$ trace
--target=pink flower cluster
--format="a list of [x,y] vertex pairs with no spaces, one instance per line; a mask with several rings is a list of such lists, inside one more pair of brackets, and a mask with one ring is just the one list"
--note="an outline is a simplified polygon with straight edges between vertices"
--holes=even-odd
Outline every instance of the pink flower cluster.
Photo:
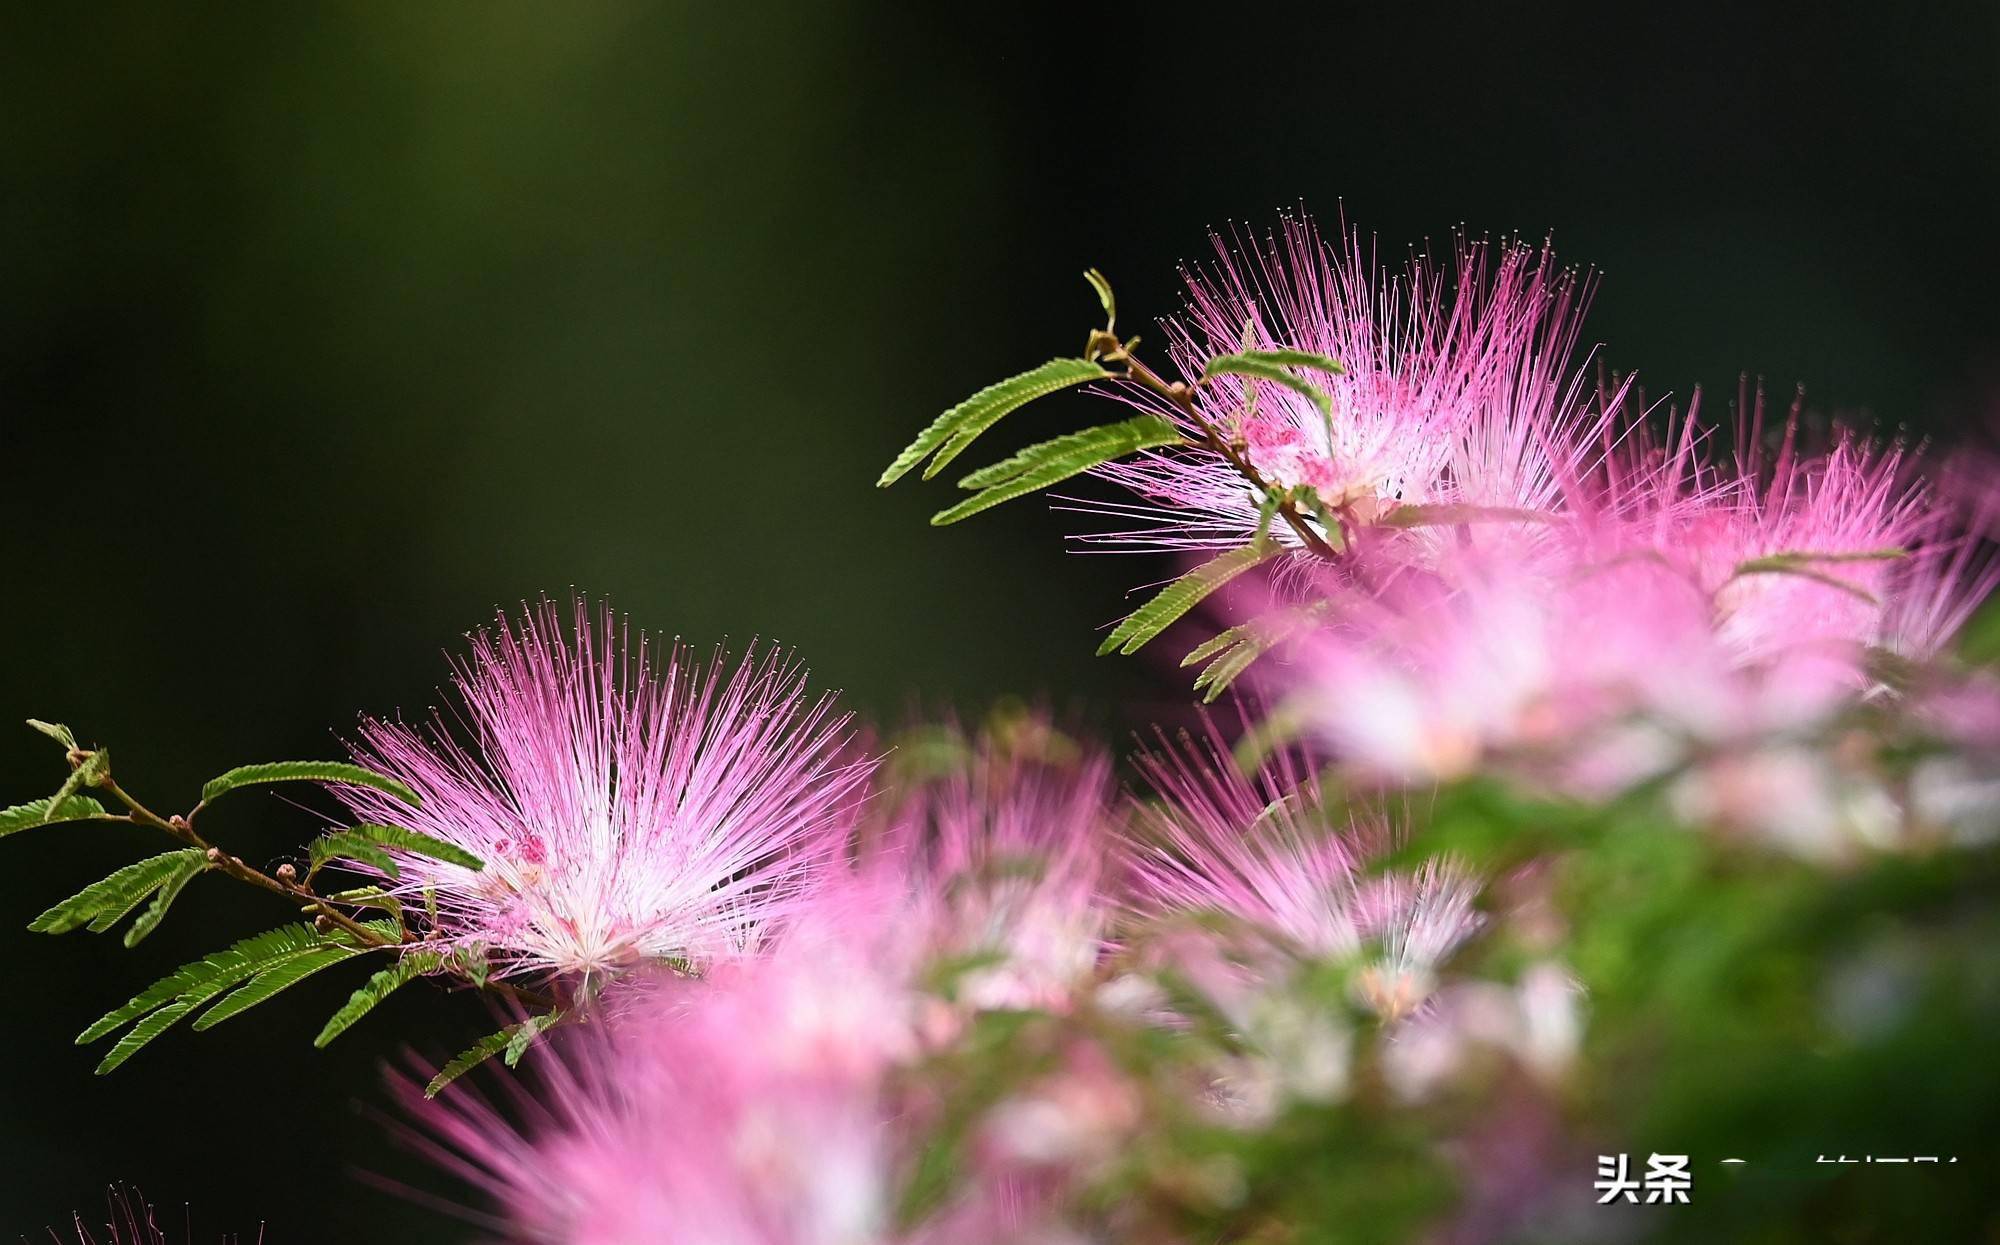
[[[1162,1109],[1156,1085],[1135,1084],[1109,1031],[1128,1024],[1152,1040],[1216,1026],[1226,1035],[1186,1078],[1206,1127],[1259,1128],[1293,1104],[1341,1101],[1359,1068],[1401,1100],[1421,1101],[1479,1052],[1500,1052],[1536,1080],[1557,1079],[1580,1047],[1585,1005],[1547,938],[1513,982],[1450,981],[1452,957],[1496,917],[1478,876],[1448,855],[1397,868],[1413,810],[1436,784],[1494,770],[1590,798],[1654,779],[1686,820],[1757,833],[1811,856],[1882,842],[1911,820],[1956,828],[1995,775],[1924,768],[1893,798],[1837,750],[1842,718],[1900,697],[1952,738],[2000,740],[2000,697],[1973,679],[1913,686],[2000,577],[1986,539],[1998,507],[1986,473],[1964,468],[1927,481],[1917,451],[1836,429],[1813,439],[1797,409],[1767,430],[1760,394],[1732,448],[1691,409],[1657,435],[1620,386],[1586,385],[1573,357],[1589,281],[1554,267],[1546,247],[1462,242],[1445,268],[1422,256],[1390,274],[1346,232],[1328,246],[1307,221],[1288,221],[1280,239],[1196,273],[1173,353],[1190,380],[1215,353],[1281,348],[1333,356],[1333,419],[1291,388],[1220,379],[1172,419],[1227,431],[1233,453],[1166,449],[1099,470],[1139,499],[1103,508],[1138,525],[1092,541],[1196,551],[1248,544],[1266,500],[1240,465],[1277,490],[1309,484],[1340,532],[1330,559],[1295,542],[1279,577],[1224,597],[1230,624],[1286,613],[1293,641],[1255,666],[1276,719],[1297,733],[1246,771],[1212,723],[1138,755],[1145,792],[1121,796],[1111,762],[1032,719],[974,739],[943,730],[934,774],[877,762],[783,656],[701,664],[580,609],[569,628],[547,604],[478,637],[456,680],[460,726],[365,722],[356,759],[403,779],[424,798],[414,812],[373,790],[341,789],[357,819],[400,823],[479,855],[480,871],[401,851],[392,891],[431,920],[427,945],[469,949],[552,991],[588,1023],[557,1032],[540,1103],[523,1119],[456,1090],[431,1118],[447,1162],[497,1201],[513,1234],[531,1241],[858,1244],[1091,1240],[1073,1193],[1132,1157]],[[1025,1073],[955,1097],[967,1055],[999,1044]],[[1390,1042],[1381,1060],[1357,1063],[1353,1048],[1370,1025]]]
[[[1743,394],[1733,438],[1701,418],[1699,394],[1685,415],[1642,409],[1628,385],[1589,384],[1574,351],[1589,281],[1555,268],[1546,247],[1459,242],[1448,272],[1423,254],[1388,270],[1348,230],[1324,240],[1308,220],[1287,220],[1277,237],[1234,250],[1218,238],[1218,262],[1189,273],[1187,315],[1170,326],[1175,358],[1196,399],[1196,416],[1140,395],[1202,442],[1218,431],[1235,449],[1165,448],[1098,470],[1137,499],[1091,507],[1128,521],[1123,529],[1082,536],[1089,545],[1198,551],[1245,546],[1257,535],[1265,492],[1310,484],[1324,507],[1305,522],[1339,527],[1336,558],[1313,557],[1287,523],[1267,524],[1269,536],[1291,551],[1271,577],[1227,594],[1223,624],[1259,619],[1290,648],[1255,669],[1263,694],[1355,774],[1397,784],[1452,779],[1496,763],[1595,796],[1731,753],[1730,774],[1697,775],[1683,796],[1690,812],[1720,817],[1764,786],[1801,802],[1804,763],[1784,747],[1890,692],[1884,669],[1934,659],[2000,579],[1992,538],[2000,501],[1989,463],[1929,463],[1918,449],[1835,425],[1814,432],[1796,404],[1783,420],[1767,420],[1763,393]],[[1296,369],[1333,399],[1333,421],[1293,388],[1223,376],[1199,385],[1206,359],[1246,347],[1326,353],[1345,365],[1339,375]],[[1868,835],[1869,810],[1821,787],[1812,799],[1844,806],[1801,827],[1765,826],[1799,842]]]
[[[1393,1023],[1420,1011],[1437,966],[1476,926],[1470,880],[1447,868],[1363,877],[1387,832],[1325,827],[1299,793],[1269,856],[1234,841],[1270,822],[1262,803],[1303,773],[1287,758],[1245,778],[1218,745],[1150,755],[1157,798],[1120,797],[1105,759],[1032,722],[968,742],[944,773],[877,800],[842,851],[819,858],[809,886],[781,913],[766,914],[754,946],[696,967],[631,971],[593,996],[591,1024],[559,1033],[557,1057],[539,1060],[544,1093],[525,1123],[460,1089],[427,1110],[442,1162],[498,1202],[510,1230],[523,1239],[596,1245],[644,1240],[756,1243],[1081,1241],[1064,1210],[1077,1181],[1112,1163],[1146,1119],[1141,1094],[1105,1049],[1067,1038],[1044,1053],[1043,1071],[998,1096],[969,1130],[959,1180],[919,1217],[904,1213],[906,1190],[950,1102],[925,1076],[1000,1018],[1153,1007],[1155,1023],[1176,1024],[1171,1007],[1143,993],[1144,959],[1201,974],[1216,945],[1154,936],[1146,925],[1210,909],[1272,938],[1256,969],[1283,980],[1290,964],[1325,963],[1352,969],[1357,1002]],[[1317,1046],[1316,1080],[1280,1071],[1297,1059],[1270,989],[1210,979],[1220,1006],[1236,1008],[1261,1054],[1210,1066],[1211,1093],[1241,1122],[1293,1098],[1324,1097],[1346,1083],[1346,1045]],[[513,927],[481,930],[498,948]],[[1148,941],[1144,957],[1122,942]]]

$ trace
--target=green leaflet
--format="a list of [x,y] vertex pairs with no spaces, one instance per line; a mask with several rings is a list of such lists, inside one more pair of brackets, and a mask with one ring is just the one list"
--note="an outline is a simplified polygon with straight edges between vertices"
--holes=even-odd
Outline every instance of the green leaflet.
[[1344,374],[1344,366],[1332,357],[1320,353],[1288,348],[1252,349],[1247,344],[1251,337],[1251,324],[1246,323],[1244,339],[1245,347],[1234,356],[1225,357],[1284,367],[1311,367],[1337,375]]
[[437,969],[442,964],[443,956],[435,951],[420,950],[405,953],[396,964],[373,974],[328,1021],[314,1041],[315,1048],[323,1048],[364,1016],[391,993],[410,980]]
[[30,718],[25,721],[28,726],[58,743],[66,750],[76,750],[77,742],[72,731],[64,724],[52,723]]
[[149,935],[161,922],[174,901],[189,882],[209,867],[203,852],[198,858],[187,861],[163,882],[155,892],[151,903],[127,929],[123,941],[128,949]]
[[1212,703],[1241,674],[1268,650],[1270,644],[1254,633],[1247,633],[1215,655],[1197,676],[1192,689],[1203,693],[1203,704]]
[[324,835],[311,844],[307,878],[311,878],[328,862],[335,859],[344,859],[361,863],[376,869],[391,880],[400,880],[400,869],[392,856],[383,848],[365,836],[344,830]]
[[532,1017],[482,1038],[450,1060],[425,1087],[425,1098],[431,1098],[468,1072],[504,1051],[508,1053],[508,1065],[514,1065],[537,1035],[562,1017],[561,1011]]
[[965,476],[957,483],[963,489],[980,489],[1007,482],[1053,462],[1066,461],[1081,452],[1135,440],[1151,442],[1133,449],[1179,443],[1183,438],[1170,422],[1157,416],[1145,415],[1133,419],[1083,430],[1030,446],[1007,458]]
[[561,1022],[566,1014],[560,1010],[531,1017],[514,1027],[514,1032],[505,1049],[504,1062],[510,1068],[518,1065],[519,1060],[543,1032]]
[[935,452],[936,456],[924,470],[923,479],[932,478],[976,438],[1007,414],[1033,400],[1087,381],[1110,378],[1111,373],[1095,362],[1083,359],[1059,358],[983,389],[938,417],[896,459],[878,480],[878,487],[887,487]]
[[198,848],[182,848],[127,865],[44,911],[29,924],[30,931],[61,934],[87,925],[93,932],[104,932],[154,892],[171,883],[175,892],[192,876],[208,866],[203,850]]
[[177,1002],[149,1014],[118,1040],[93,1071],[97,1075],[104,1075],[115,1069],[186,1014],[196,1004],[187,1002]]
[[88,796],[72,795],[59,802],[53,797],[47,797],[0,810],[0,837],[42,826],[106,816],[105,810],[99,802]]
[[962,478],[959,486],[982,491],[933,516],[930,523],[940,526],[951,524],[1004,502],[1048,486],[1138,450],[1178,444],[1184,439],[1170,422],[1153,414],[1142,416],[1073,433],[1026,448],[1007,459]]
[[1105,330],[1108,334],[1115,332],[1116,305],[1114,295],[1108,279],[1096,268],[1085,269],[1084,276],[1098,296],[1101,305],[1107,316]]
[[1338,374],[1343,370],[1337,362],[1327,357],[1298,351],[1276,350],[1272,351],[1248,351],[1211,358],[1204,367],[1201,379],[1205,382],[1223,374],[1278,384],[1312,401],[1321,413],[1330,451],[1333,441],[1333,413],[1331,396],[1323,389],[1294,374],[1289,368],[1293,366],[1311,366]]
[[399,899],[378,886],[369,885],[335,893],[327,896],[329,900],[357,907],[376,908],[388,912],[398,925],[402,924],[403,903]]
[[391,848],[461,866],[475,871],[483,869],[483,860],[467,850],[429,835],[399,826],[366,823],[331,832],[316,841],[310,847],[309,877],[330,860],[343,857],[369,864],[392,879],[400,879],[400,869],[385,849]]
[[265,1001],[316,972],[363,953],[363,948],[351,946],[327,946],[287,959],[260,972],[249,981],[233,991],[194,1021],[193,1030],[203,1031]]
[[1106,638],[1096,652],[1100,656],[1116,651],[1128,655],[1134,653],[1213,592],[1237,576],[1272,556],[1275,551],[1252,545],[1223,553],[1175,580],[1121,622]]
[[1849,594],[1871,605],[1880,604],[1874,594],[1860,586],[1829,572],[1816,569],[1815,563],[1839,564],[1889,560],[1906,556],[1906,550],[1894,547],[1874,551],[1822,553],[1799,551],[1785,551],[1746,560],[1736,566],[1730,576],[1731,580],[1759,574],[1787,574],[1810,580]]
[[1892,546],[1874,550],[1844,552],[1783,551],[1748,560],[1738,566],[1737,573],[1790,569],[1797,566],[1819,563],[1848,563],[1895,560],[1908,556],[1907,549]]
[[1287,611],[1233,626],[1197,646],[1182,661],[1183,668],[1204,661],[1209,662],[1195,679],[1194,690],[1204,692],[1203,703],[1211,703],[1250,665],[1294,634],[1302,627],[1325,612],[1326,603],[1319,602],[1300,611]]
[[339,762],[292,761],[257,764],[237,767],[208,782],[202,790],[203,803],[211,802],[233,790],[252,785],[297,781],[333,782],[365,787],[385,792],[413,806],[421,805],[421,798],[404,783],[360,766]]
[[185,965],[151,985],[127,1003],[94,1022],[76,1040],[79,1045],[96,1041],[116,1028],[167,1003],[207,985],[219,982],[218,990],[254,974],[262,966],[312,949],[324,941],[309,923],[281,927],[241,940],[224,950]]

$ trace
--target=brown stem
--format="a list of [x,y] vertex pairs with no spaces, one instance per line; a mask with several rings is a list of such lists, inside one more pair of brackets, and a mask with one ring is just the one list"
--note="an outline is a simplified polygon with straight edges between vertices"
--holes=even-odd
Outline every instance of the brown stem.
[[[1185,383],[1167,381],[1131,353],[1124,345],[1111,338],[1104,348],[1104,358],[1124,364],[1127,378],[1172,403],[1203,435],[1209,448],[1220,455],[1257,491],[1268,496],[1276,491],[1233,442],[1222,434],[1200,411],[1194,399],[1193,389]],[[1294,532],[1309,552],[1328,560],[1339,560],[1338,551],[1311,525],[1290,500],[1280,500],[1275,511]]]

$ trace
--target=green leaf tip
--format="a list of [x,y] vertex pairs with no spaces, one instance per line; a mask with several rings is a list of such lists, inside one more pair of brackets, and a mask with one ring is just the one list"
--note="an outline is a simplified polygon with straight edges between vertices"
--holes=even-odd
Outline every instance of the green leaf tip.
[[404,953],[395,965],[375,972],[327,1022],[314,1040],[315,1048],[323,1048],[363,1017],[398,988],[409,981],[436,970],[442,965],[444,957],[438,951],[420,949]]
[[1115,298],[1110,283],[1101,271],[1093,267],[1085,270],[1084,276],[1096,293],[1106,316],[1105,333],[1115,333],[1116,307]]
[[203,787],[203,802],[211,802],[232,791],[246,786],[295,781],[330,782],[370,788],[384,792],[414,807],[421,805],[421,799],[414,790],[399,780],[354,764],[320,761],[289,761],[248,765],[235,768],[211,780]]
[[66,725],[30,718],[26,720],[26,725],[58,743],[67,750],[77,749],[77,742],[73,733]]
[[465,1074],[505,1051],[507,1066],[514,1066],[540,1033],[560,1021],[565,1013],[557,1011],[534,1016],[481,1038],[445,1064],[426,1086],[423,1096],[432,1098]]
[[54,797],[47,797],[0,810],[0,837],[43,826],[107,816],[106,810],[99,802],[88,796],[70,795],[59,801]]
[[1266,546],[1251,545],[1226,552],[1197,567],[1175,580],[1118,624],[1097,649],[1097,655],[1104,656],[1116,651],[1126,655],[1133,654],[1212,593],[1244,572],[1275,555],[1276,551]]
[[887,487],[930,457],[921,477],[930,480],[975,439],[1009,413],[1038,398],[1078,384],[1112,377],[1112,373],[1094,361],[1076,358],[1055,358],[1040,366],[987,387],[937,417],[891,464],[877,481],[877,487]]

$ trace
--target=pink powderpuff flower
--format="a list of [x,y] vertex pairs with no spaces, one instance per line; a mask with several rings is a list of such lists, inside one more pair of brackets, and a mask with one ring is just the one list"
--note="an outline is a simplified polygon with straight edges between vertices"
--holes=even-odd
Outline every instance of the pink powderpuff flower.
[[[1240,350],[1286,348],[1325,354],[1343,365],[1342,374],[1303,373],[1333,398],[1331,421],[1306,397],[1275,385],[1255,384],[1255,410],[1246,415],[1253,382],[1225,376],[1197,391],[1204,423],[1241,441],[1245,458],[1266,482],[1281,489],[1310,484],[1324,502],[1366,523],[1399,503],[1452,503],[1544,509],[1591,469],[1605,416],[1591,412],[1580,376],[1570,368],[1589,283],[1554,267],[1548,248],[1459,240],[1450,272],[1420,254],[1401,272],[1388,272],[1351,231],[1326,243],[1310,219],[1288,218],[1279,235],[1239,253],[1217,235],[1215,266],[1186,272],[1189,295],[1186,317],[1168,324],[1173,359],[1189,382],[1200,377],[1206,359]],[[1144,500],[1082,507],[1139,524],[1131,530],[1081,537],[1085,542],[1119,548],[1201,550],[1239,547],[1255,536],[1263,499],[1221,455],[1205,448],[1153,451],[1096,471]],[[1160,407],[1198,440],[1204,433],[1169,405]],[[1298,539],[1280,523],[1271,531],[1281,542]]]
[[403,825],[466,849],[485,862],[479,871],[399,852],[400,880],[389,886],[418,912],[435,905],[434,939],[492,952],[499,973],[604,973],[651,961],[706,962],[743,948],[761,928],[795,911],[852,827],[872,763],[849,750],[850,727],[829,696],[809,698],[803,670],[783,652],[750,653],[730,671],[720,655],[703,664],[676,643],[660,651],[602,610],[594,626],[580,601],[567,633],[554,605],[545,601],[511,626],[505,619],[473,636],[471,657],[456,664],[454,683],[465,742],[439,716],[424,730],[396,721],[365,719],[353,754],[359,763],[402,780],[423,797],[419,809],[365,788],[336,788],[357,820]]
[[[1664,555],[1686,567],[1715,604],[1719,641],[1745,661],[1767,659],[1786,650],[1818,642],[1860,647],[1880,641],[1886,630],[1882,600],[1895,572],[1895,563],[1933,534],[1938,514],[1921,486],[1909,480],[1907,453],[1899,447],[1877,449],[1844,432],[1825,454],[1803,459],[1782,454],[1764,481],[1753,460],[1744,467],[1738,500],[1707,507],[1676,533],[1677,541],[1659,546]],[[1746,570],[1770,559],[1802,555],[1801,566],[1774,571]]]
[[1021,1240],[1010,1217],[1022,1209],[968,1194],[913,1230],[897,1226],[898,1200],[915,1154],[920,1104],[905,1102],[890,1074],[911,1052],[914,947],[899,894],[859,880],[835,884],[758,958],[731,962],[705,978],[632,979],[611,988],[612,1023],[576,1030],[540,1068],[546,1082],[523,1127],[471,1093],[456,1092],[423,1107],[433,1157],[495,1198],[513,1239],[569,1245],[624,1245],[638,1241],[698,1245],[921,1245],[925,1242]]
[[1218,913],[1275,939],[1292,954],[1308,959],[1355,962],[1354,989],[1361,1002],[1388,1022],[1416,1011],[1434,987],[1436,970],[1482,923],[1472,906],[1479,884],[1449,858],[1429,861],[1413,873],[1370,875],[1369,864],[1396,841],[1386,818],[1333,812],[1300,757],[1281,751],[1270,756],[1255,775],[1244,775],[1211,720],[1206,740],[1185,739],[1140,756],[1139,764],[1162,799],[1137,806],[1135,840],[1130,844],[1133,902],[1139,914],[1156,919],[1178,913]]
[[1000,1008],[1061,1008],[1070,992],[1098,966],[1116,908],[1106,897],[1113,881],[1113,785],[1110,759],[1101,752],[1038,748],[1033,741],[1055,738],[1045,722],[1032,720],[1007,740],[989,733],[976,741],[962,768],[921,786],[895,813],[887,848],[926,924],[934,956],[973,965],[955,977],[952,993],[959,1003],[973,1010]]

